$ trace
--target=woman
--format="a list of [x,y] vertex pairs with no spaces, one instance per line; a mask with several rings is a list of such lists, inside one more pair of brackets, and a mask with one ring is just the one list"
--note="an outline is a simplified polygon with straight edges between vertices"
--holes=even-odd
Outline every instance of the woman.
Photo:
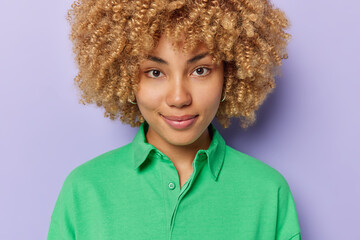
[[84,0],[74,4],[67,17],[72,25],[71,37],[79,69],[76,79],[84,103],[94,103],[105,108],[105,115],[112,119],[119,118],[132,126],[140,126],[139,131],[131,143],[103,154],[74,169],[65,180],[52,215],[48,239],[244,239],[249,240],[266,239],[296,240],[301,239],[295,205],[289,186],[281,174],[263,162],[229,147],[211,122],[216,117],[223,127],[228,127],[231,117],[239,117],[243,129],[255,122],[255,112],[273,88],[276,68],[286,56],[285,46],[290,35],[283,31],[289,24],[284,14],[265,0],[249,2],[245,0],[227,1],[128,1]]

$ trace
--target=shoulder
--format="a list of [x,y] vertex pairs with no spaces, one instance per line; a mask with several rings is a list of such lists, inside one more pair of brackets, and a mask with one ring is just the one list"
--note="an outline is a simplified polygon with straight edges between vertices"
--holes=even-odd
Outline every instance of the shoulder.
[[283,187],[288,188],[288,184],[285,178],[280,172],[269,165],[256,158],[239,151],[227,145],[225,152],[226,155],[224,164],[228,172],[229,172],[238,179],[242,181],[246,181],[253,184],[271,186],[276,188]]
[[109,151],[99,155],[89,160],[73,169],[68,175],[65,180],[64,184],[80,184],[92,182],[97,181],[101,181],[105,178],[111,179],[111,177],[122,174],[122,172],[129,168],[129,164],[131,164],[132,152],[131,143],[123,146]]

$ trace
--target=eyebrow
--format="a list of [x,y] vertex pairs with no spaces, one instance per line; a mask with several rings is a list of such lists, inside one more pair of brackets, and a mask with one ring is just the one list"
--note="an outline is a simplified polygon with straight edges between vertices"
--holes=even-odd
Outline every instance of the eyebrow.
[[[199,54],[188,60],[187,59],[187,64],[193,63],[203,58],[208,55],[208,52],[203,53]],[[163,64],[167,64],[168,66],[168,62],[167,62],[164,60],[158,57],[153,56],[149,55],[147,57],[148,61],[149,60]]]

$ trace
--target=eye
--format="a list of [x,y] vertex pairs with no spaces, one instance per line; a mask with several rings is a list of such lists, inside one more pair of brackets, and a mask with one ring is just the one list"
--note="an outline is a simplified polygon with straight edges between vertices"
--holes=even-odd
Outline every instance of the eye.
[[203,76],[208,75],[211,69],[210,69],[206,67],[198,67],[200,68],[196,68],[193,73],[197,74],[197,76]]
[[145,72],[149,77],[154,78],[158,78],[162,76],[163,74],[158,70],[150,70]]

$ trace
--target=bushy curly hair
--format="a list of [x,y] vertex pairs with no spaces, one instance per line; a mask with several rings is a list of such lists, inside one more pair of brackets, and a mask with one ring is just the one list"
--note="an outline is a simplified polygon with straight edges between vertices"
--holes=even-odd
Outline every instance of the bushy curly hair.
[[224,80],[223,93],[226,97],[225,101],[220,104],[216,117],[220,124],[226,129],[230,124],[230,118],[238,117],[242,128],[246,128],[253,124],[256,119],[255,112],[263,102],[267,96],[275,87],[275,77],[280,71],[281,60],[287,58],[286,46],[291,35],[283,31],[289,27],[289,22],[284,12],[276,8],[267,0],[128,0],[80,0],[73,3],[67,13],[67,19],[71,26],[70,38],[73,43],[73,50],[79,71],[74,80],[81,94],[80,102],[84,104],[96,103],[97,106],[103,106],[105,110],[105,116],[113,120],[119,117],[122,122],[138,127],[144,120],[137,106],[129,103],[127,99],[133,99],[138,88],[139,64],[156,45],[161,35],[165,34],[175,45],[180,46],[181,36],[185,36],[183,52],[188,52],[194,50],[198,43],[205,43],[215,63],[224,62]]

